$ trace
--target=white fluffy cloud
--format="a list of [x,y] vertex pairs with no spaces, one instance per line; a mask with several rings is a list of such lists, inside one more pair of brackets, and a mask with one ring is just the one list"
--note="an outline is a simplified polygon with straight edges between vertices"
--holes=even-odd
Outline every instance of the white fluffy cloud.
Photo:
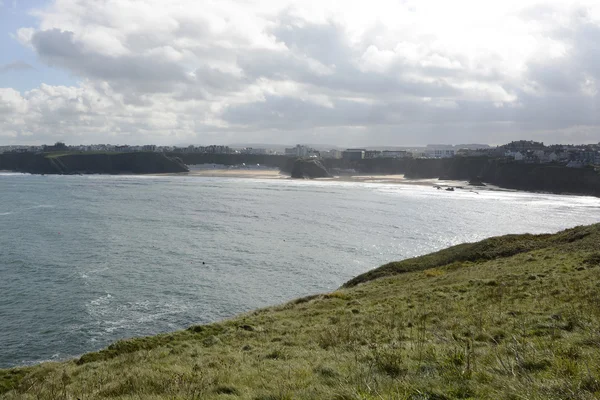
[[427,142],[481,142],[500,143],[524,136],[551,142],[586,142],[600,138],[598,90],[600,79],[600,8],[595,1],[522,1],[484,2],[476,0],[341,1],[248,0],[176,1],[142,0],[56,0],[46,8],[35,11],[39,25],[23,27],[13,36],[36,52],[43,63],[72,72],[80,81],[77,87],[53,87],[46,85],[24,93],[0,88],[0,130],[14,142],[48,142],[59,138],[68,142],[195,143],[242,141],[281,142],[317,142],[347,144],[423,144]]

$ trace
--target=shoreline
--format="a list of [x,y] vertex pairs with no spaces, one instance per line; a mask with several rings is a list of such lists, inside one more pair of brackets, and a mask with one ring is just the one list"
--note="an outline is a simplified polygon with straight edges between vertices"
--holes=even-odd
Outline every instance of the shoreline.
[[[512,189],[506,189],[494,185],[478,186],[469,185],[468,181],[454,180],[440,180],[436,178],[419,179],[414,179],[406,178],[404,174],[356,174],[354,175],[343,175],[324,178],[306,179],[306,181],[323,182],[337,182],[402,185],[419,186],[438,188],[441,190],[448,188],[454,188],[459,190],[472,192],[485,191],[522,192],[529,192]],[[290,175],[283,173],[277,169],[264,169],[260,170],[246,169],[193,169],[188,172],[180,173],[154,174],[149,174],[156,176],[183,176],[200,177],[223,178],[258,179],[270,180],[291,179]],[[298,180],[302,181],[302,179],[293,179]]]
[[[526,193],[547,194],[567,196],[579,196],[600,198],[591,194],[580,193],[540,191],[505,188],[490,184],[483,186],[469,185],[468,181],[452,180],[441,180],[437,178],[405,178],[404,174],[357,174],[353,175],[345,175],[322,178],[306,179],[306,181],[325,182],[337,182],[398,185],[419,186],[443,189],[451,187],[464,192],[476,192],[489,191],[515,193]],[[220,178],[272,180],[292,179],[290,175],[282,172],[278,168],[268,169],[230,169],[220,168],[216,169],[201,168],[192,169],[188,172],[164,173],[137,173],[109,174],[66,174],[70,175],[100,175],[119,176],[123,175],[142,176],[154,176],[159,177],[172,176]],[[7,170],[0,170],[0,174],[14,174],[45,175]]]
[[[578,196],[600,198],[591,194],[563,192],[553,192],[505,188],[495,185],[487,183],[483,186],[469,185],[468,181],[460,180],[441,180],[438,178],[406,178],[404,174],[356,174],[354,175],[343,175],[324,178],[304,179],[306,181],[325,182],[340,182],[357,183],[401,185],[431,187],[433,188],[440,187],[441,190],[452,187],[464,192],[473,192],[488,191],[514,193],[526,193],[545,194],[567,196]],[[213,169],[192,169],[188,172],[156,174],[142,174],[148,176],[182,176],[224,178],[257,179],[273,180],[284,179],[291,179],[290,175],[282,172],[278,169],[227,169],[223,168]],[[304,181],[302,179],[292,179],[294,180]]]

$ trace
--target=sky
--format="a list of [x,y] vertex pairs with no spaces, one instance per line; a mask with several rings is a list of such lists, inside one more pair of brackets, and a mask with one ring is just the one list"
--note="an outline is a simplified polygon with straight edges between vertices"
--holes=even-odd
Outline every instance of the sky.
[[599,143],[600,135],[600,3],[596,0],[506,0],[498,1],[464,0],[155,0],[0,0],[0,145],[65,142],[69,144],[148,144],[306,143],[348,146],[406,146],[472,143],[502,144],[519,138],[549,143]]

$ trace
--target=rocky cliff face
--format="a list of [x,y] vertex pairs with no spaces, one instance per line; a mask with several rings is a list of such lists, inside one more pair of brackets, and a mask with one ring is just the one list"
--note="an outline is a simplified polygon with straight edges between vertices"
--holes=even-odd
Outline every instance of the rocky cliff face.
[[460,180],[472,180],[476,179],[505,188],[533,191],[541,191],[555,193],[567,193],[600,196],[600,174],[591,167],[578,169],[554,164],[530,164],[510,162],[499,159],[457,157],[450,159],[414,159],[407,165],[405,175],[409,178],[438,178]]
[[502,187],[523,190],[541,191],[557,193],[565,193],[582,194],[596,196],[600,196],[600,174],[592,168],[568,168],[560,165],[544,164],[527,164],[507,163],[493,162],[483,172],[482,176],[483,180]]
[[0,169],[37,174],[115,174],[126,173],[141,174],[189,172],[187,166],[179,159],[175,157],[168,157],[161,153],[105,153],[99,154],[87,153],[58,155],[48,154],[38,154],[24,153],[20,154],[10,153],[0,154]]
[[328,171],[325,167],[320,161],[313,159],[299,159],[294,162],[291,173],[291,178],[309,179],[316,178],[329,177],[330,175]]

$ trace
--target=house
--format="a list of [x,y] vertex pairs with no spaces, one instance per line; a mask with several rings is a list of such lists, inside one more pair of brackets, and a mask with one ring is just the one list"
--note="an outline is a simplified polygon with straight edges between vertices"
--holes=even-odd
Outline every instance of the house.
[[320,152],[321,157],[323,158],[338,159],[342,158],[342,153],[340,150],[332,149],[328,151],[324,151]]
[[347,160],[351,161],[364,159],[365,157],[366,150],[364,149],[346,149],[346,150],[342,152],[342,159]]
[[297,144],[295,147],[289,148],[285,148],[285,154],[286,156],[297,157],[308,157],[315,154],[315,150],[306,146]]
[[582,162],[580,161],[571,161],[565,165],[569,168],[582,168],[584,166]]
[[552,152],[546,151],[540,158],[539,156],[540,161],[544,163],[547,163],[556,162],[559,160],[559,156],[553,150]]
[[378,158],[380,157],[382,152],[377,150],[366,150],[365,153],[364,158],[369,159],[374,158]]
[[429,148],[425,150],[425,153],[428,158],[450,158],[455,156],[455,150],[453,149],[449,149],[435,148],[431,149]]
[[398,151],[384,150],[383,152],[382,150],[380,157],[383,158],[405,158],[411,156],[409,155],[411,154],[406,151],[402,150]]
[[543,150],[534,150],[530,153],[532,153],[533,157],[537,158],[540,161],[544,161],[545,159],[545,151]]
[[525,159],[525,155],[519,151],[515,151],[517,152],[508,152],[511,154],[507,156],[510,157],[514,159],[516,161],[522,161]]

